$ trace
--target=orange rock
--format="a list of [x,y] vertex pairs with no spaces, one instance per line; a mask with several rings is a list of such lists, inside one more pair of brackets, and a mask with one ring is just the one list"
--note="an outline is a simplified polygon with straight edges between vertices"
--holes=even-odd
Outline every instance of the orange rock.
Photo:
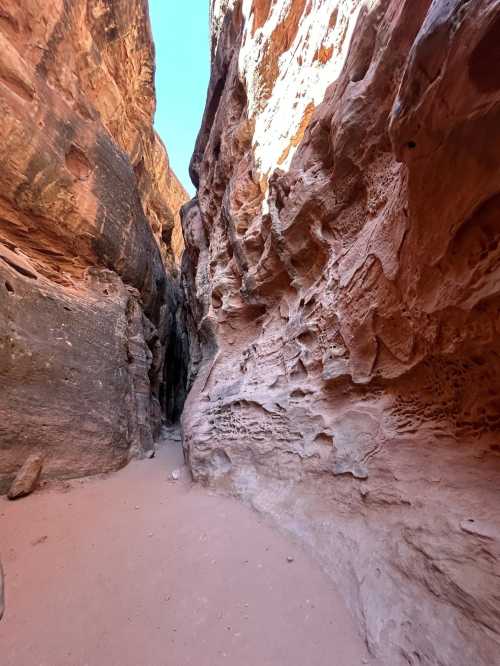
[[43,456],[39,454],[32,454],[26,460],[18,472],[7,494],[8,498],[12,500],[28,495],[35,490],[42,472],[43,462]]
[[180,296],[175,276],[182,245],[178,210],[188,197],[170,168],[165,148],[152,128],[155,106],[153,46],[146,4],[141,0],[84,1],[5,0],[0,11],[0,302],[0,442],[0,491],[4,491],[21,462],[35,449],[46,453],[44,472],[50,476],[67,477],[118,468],[132,455],[151,452],[159,428],[168,380],[163,373],[166,344],[174,331]]

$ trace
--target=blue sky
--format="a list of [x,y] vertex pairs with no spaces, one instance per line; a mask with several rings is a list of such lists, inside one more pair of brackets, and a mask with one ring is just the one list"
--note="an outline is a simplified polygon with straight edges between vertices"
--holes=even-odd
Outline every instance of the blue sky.
[[188,172],[189,163],[198,131],[200,127],[205,103],[209,74],[210,59],[208,29],[208,16],[209,0],[149,0],[150,13],[156,49],[156,77],[157,109],[155,121],[156,128],[165,143],[169,154],[171,165],[184,186],[190,193],[195,193]]

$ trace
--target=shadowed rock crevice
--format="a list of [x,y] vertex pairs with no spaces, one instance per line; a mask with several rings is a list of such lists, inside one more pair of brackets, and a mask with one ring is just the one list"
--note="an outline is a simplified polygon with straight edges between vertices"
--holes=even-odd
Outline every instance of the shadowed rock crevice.
[[165,358],[162,367],[162,382],[160,390],[160,401],[163,413],[168,423],[172,424],[179,423],[188,391],[188,378],[189,358],[190,354],[187,331],[186,315],[184,301],[184,293],[178,288],[172,293],[173,307],[169,308],[170,318],[169,333],[168,338],[165,342]]

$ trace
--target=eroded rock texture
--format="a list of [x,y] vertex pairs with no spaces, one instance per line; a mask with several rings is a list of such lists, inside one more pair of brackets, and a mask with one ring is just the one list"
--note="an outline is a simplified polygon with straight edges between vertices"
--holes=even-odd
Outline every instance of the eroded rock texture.
[[2,0],[0,11],[0,335],[0,489],[4,491],[25,459],[35,450],[44,453],[44,476],[71,476],[112,469],[124,464],[131,455],[151,451],[160,423],[161,401],[165,401],[169,368],[163,368],[165,349],[175,323],[179,294],[174,282],[174,256],[182,250],[176,216],[186,194],[169,168],[166,151],[151,127],[154,110],[154,55],[146,0]]
[[500,312],[500,2],[496,0],[219,0],[213,3],[212,73],[205,115],[191,166],[198,195],[184,210],[185,252],[182,277],[189,302],[192,389],[183,418],[185,444],[195,476],[246,497],[310,544],[339,584],[360,623],[370,649],[386,664],[460,666],[500,664]]

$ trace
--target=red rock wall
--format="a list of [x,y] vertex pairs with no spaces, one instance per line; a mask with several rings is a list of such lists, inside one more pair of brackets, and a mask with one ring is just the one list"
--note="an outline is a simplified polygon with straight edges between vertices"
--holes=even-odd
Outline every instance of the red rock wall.
[[499,76],[500,4],[497,0],[378,0],[291,0],[218,2],[212,3],[213,35],[212,73],[205,115],[191,165],[198,196],[184,209],[185,251],[182,276],[189,305],[192,389],[183,418],[185,445],[196,478],[237,493],[299,535],[315,551],[340,586],[360,624],[370,649],[386,664],[460,666],[500,664],[500,432],[500,80]]
[[163,358],[179,298],[171,273],[175,271],[174,254],[179,252],[179,243],[170,243],[179,206],[187,197],[170,169],[165,149],[151,126],[155,107],[153,48],[146,0],[3,0],[0,11],[0,302],[0,489],[4,489],[24,459],[34,450],[44,452],[44,476],[72,476],[115,468],[132,456],[151,450],[160,423],[160,404],[164,391]]

